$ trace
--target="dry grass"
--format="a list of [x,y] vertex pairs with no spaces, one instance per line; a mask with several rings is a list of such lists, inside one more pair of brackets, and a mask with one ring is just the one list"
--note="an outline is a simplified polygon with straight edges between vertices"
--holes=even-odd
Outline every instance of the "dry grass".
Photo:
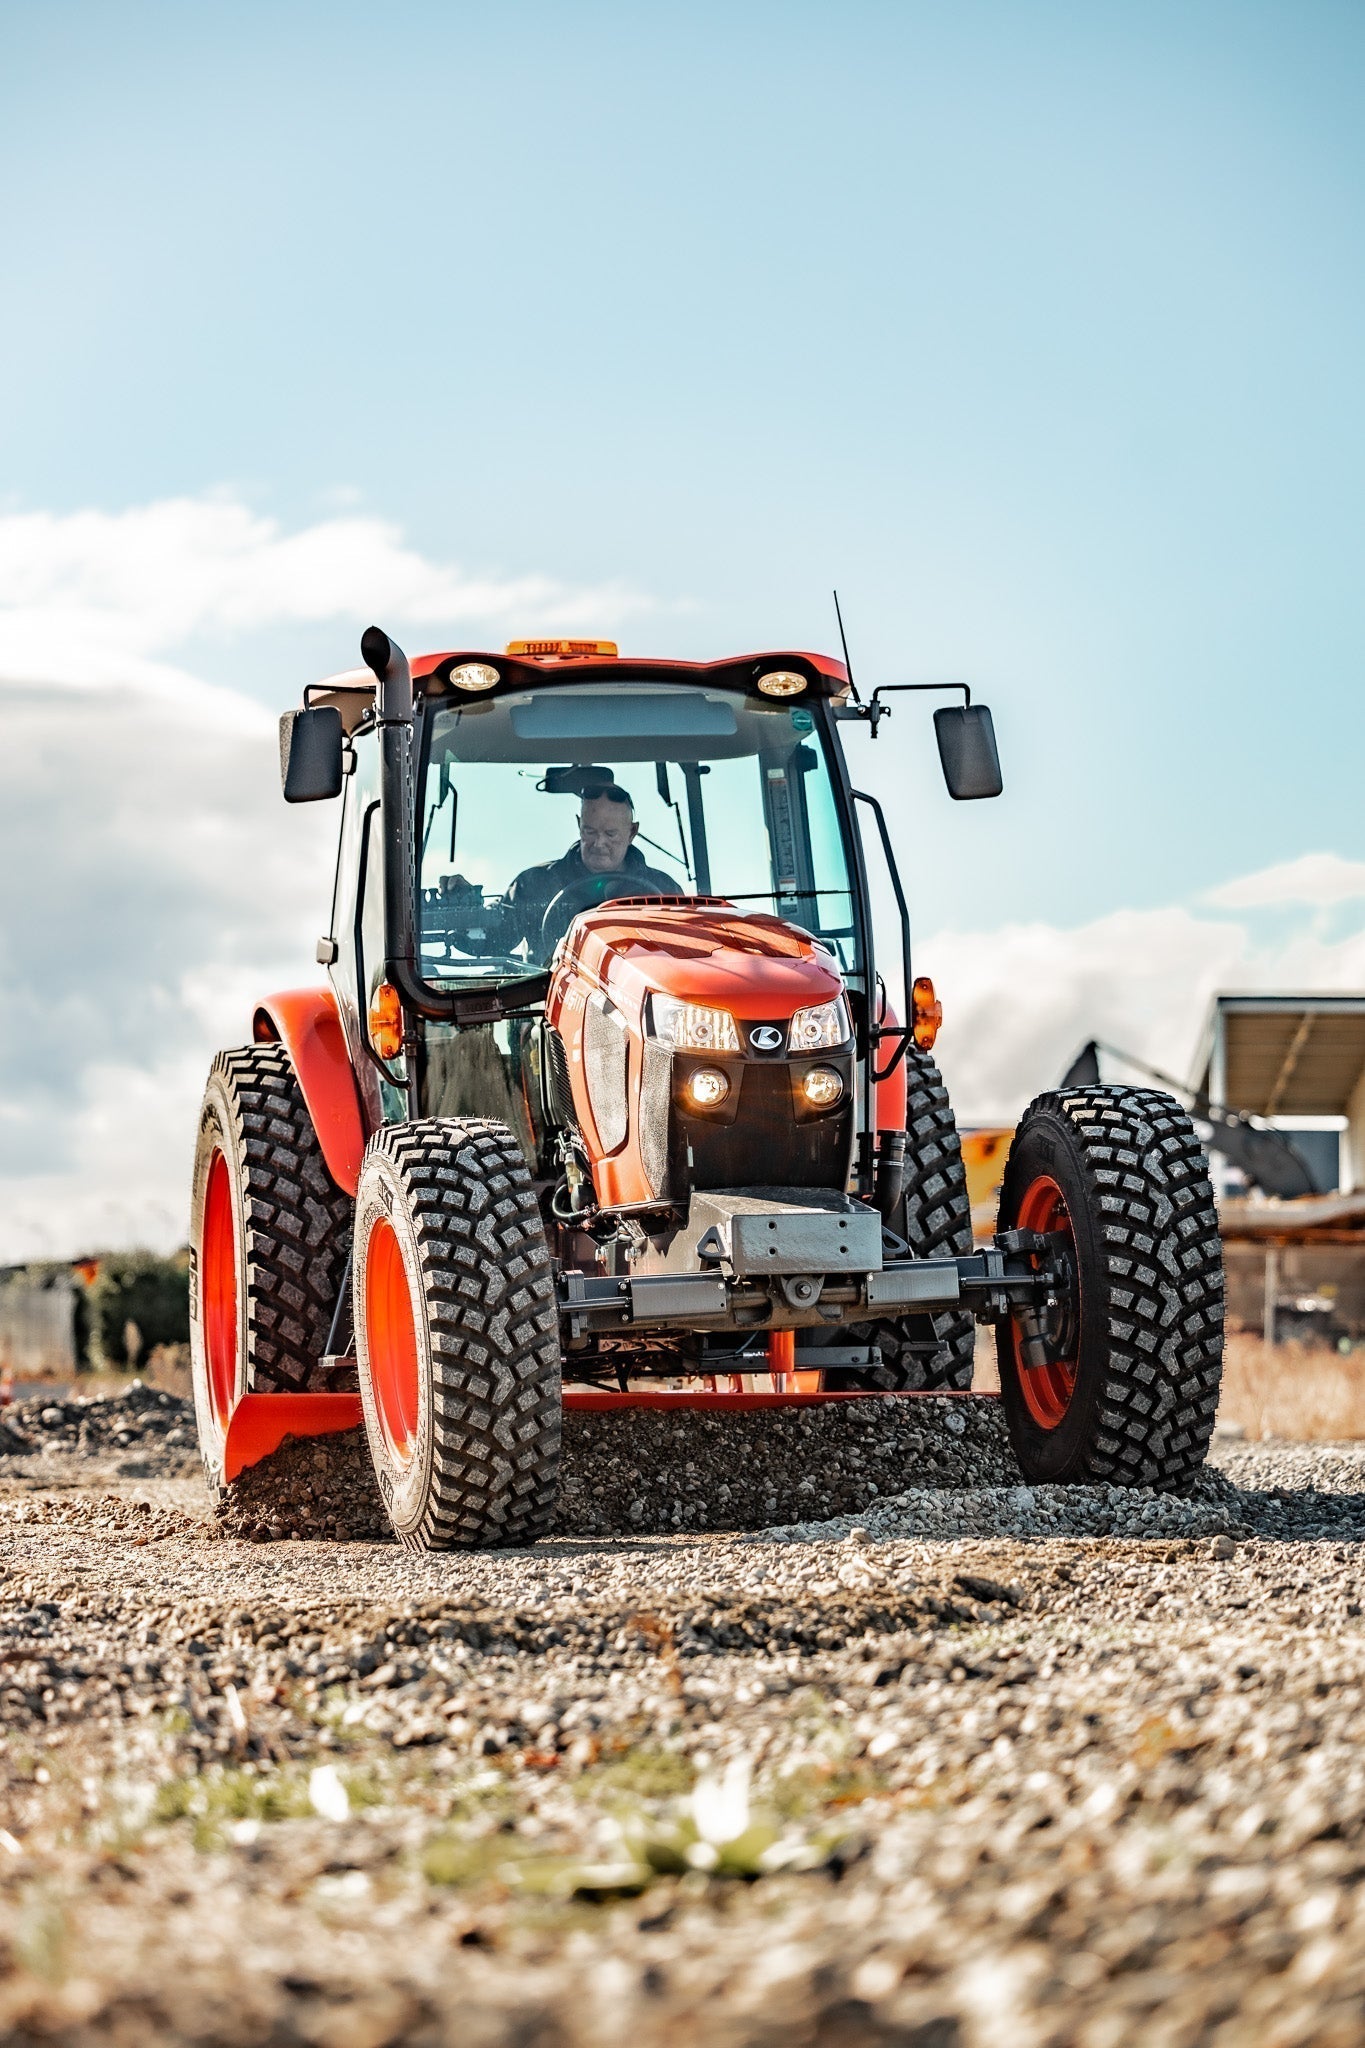
[[[1269,1348],[1258,1337],[1234,1332],[1228,1339],[1218,1423],[1239,1426],[1252,1441],[1273,1437],[1302,1441],[1339,1441],[1365,1438],[1365,1346],[1345,1355],[1326,1349],[1289,1341]],[[978,1331],[973,1388],[977,1393],[999,1391],[992,1334]]]
[[1289,1341],[1272,1347],[1250,1334],[1228,1335],[1219,1422],[1240,1425],[1251,1440],[1272,1436],[1296,1440],[1335,1441],[1365,1437],[1365,1347],[1346,1354]]

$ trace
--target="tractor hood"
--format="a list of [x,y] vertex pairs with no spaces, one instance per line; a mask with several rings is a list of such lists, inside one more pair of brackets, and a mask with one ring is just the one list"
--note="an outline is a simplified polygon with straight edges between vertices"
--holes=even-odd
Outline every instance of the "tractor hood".
[[748,913],[726,900],[685,898],[633,903],[614,902],[577,915],[555,958],[549,1007],[552,1015],[574,982],[599,990],[634,1023],[640,1018],[646,996],[653,992],[723,1009],[739,1019],[779,1021],[801,1009],[833,1000],[843,991],[843,978],[833,957],[797,927],[765,913]]

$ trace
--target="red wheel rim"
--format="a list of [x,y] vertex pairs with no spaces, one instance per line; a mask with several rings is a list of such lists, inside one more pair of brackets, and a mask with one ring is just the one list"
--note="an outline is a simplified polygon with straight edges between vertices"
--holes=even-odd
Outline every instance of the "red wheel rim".
[[[1011,1323],[1011,1340],[1020,1388],[1030,1416],[1037,1425],[1048,1432],[1057,1428],[1067,1413],[1075,1391],[1077,1375],[1076,1345],[1079,1316],[1070,1319],[1070,1337],[1057,1360],[1035,1365],[1025,1364],[1018,1320]],[[1027,1186],[1014,1221],[1014,1228],[1065,1235],[1066,1240],[1072,1274],[1077,1272],[1074,1231],[1064,1193],[1052,1176],[1039,1175]]]
[[411,1293],[398,1239],[391,1224],[381,1217],[374,1223],[367,1243],[365,1273],[365,1330],[370,1379],[378,1425],[391,1456],[401,1468],[411,1463],[415,1449],[419,1412],[419,1362]]
[[201,1267],[201,1303],[209,1399],[218,1424],[226,1430],[236,1396],[238,1355],[238,1296],[232,1185],[227,1161],[221,1150],[213,1151],[206,1188]]

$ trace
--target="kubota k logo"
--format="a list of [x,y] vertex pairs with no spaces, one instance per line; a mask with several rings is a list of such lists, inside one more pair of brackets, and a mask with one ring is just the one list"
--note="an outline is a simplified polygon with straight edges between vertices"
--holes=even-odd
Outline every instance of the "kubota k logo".
[[751,1030],[749,1034],[750,1042],[755,1050],[769,1054],[779,1049],[783,1042],[783,1034],[778,1027],[771,1025],[760,1025]]

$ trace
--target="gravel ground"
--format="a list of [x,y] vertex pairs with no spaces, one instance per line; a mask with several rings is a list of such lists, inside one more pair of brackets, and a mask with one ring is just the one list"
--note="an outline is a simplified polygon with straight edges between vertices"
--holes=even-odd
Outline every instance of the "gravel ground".
[[[557,1534],[581,1536],[762,1529],[793,1510],[824,1519],[842,1514],[863,1515],[916,1474],[938,1489],[1019,1479],[998,1403],[944,1398],[909,1403],[879,1398],[816,1408],[744,1413],[724,1419],[704,1410],[565,1413]],[[388,1527],[361,1430],[344,1436],[287,1445],[279,1456],[243,1475],[217,1510],[225,1532],[260,1541],[323,1533],[362,1541],[387,1536]]]
[[[1220,1443],[1190,1498],[1022,1487],[990,1404],[867,1402],[782,1441],[760,1475],[756,1442],[584,1430],[569,1438],[565,1530],[531,1552],[420,1558],[381,1542],[323,1542],[292,1533],[323,1499],[313,1445],[290,1447],[283,1540],[255,1541],[266,1496],[215,1518],[195,1467],[182,1404],[142,1388],[109,1402],[7,1411],[0,1449],[0,2039],[63,2044],[537,2044],[909,2044],[923,2048],[1359,2042],[1365,2032],[1365,1640],[1357,1560],[1365,1529],[1365,1447]],[[719,1483],[732,1486],[730,1534],[701,1528]]]

